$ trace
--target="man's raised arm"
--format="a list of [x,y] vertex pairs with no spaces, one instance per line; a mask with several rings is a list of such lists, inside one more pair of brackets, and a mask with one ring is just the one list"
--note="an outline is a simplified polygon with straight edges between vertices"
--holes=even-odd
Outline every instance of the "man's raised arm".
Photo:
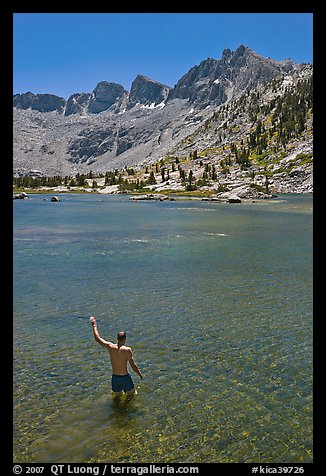
[[96,321],[95,317],[91,316],[90,319],[93,329],[93,331],[94,337],[97,342],[104,347],[108,348],[109,344],[109,342],[100,337],[97,327]]

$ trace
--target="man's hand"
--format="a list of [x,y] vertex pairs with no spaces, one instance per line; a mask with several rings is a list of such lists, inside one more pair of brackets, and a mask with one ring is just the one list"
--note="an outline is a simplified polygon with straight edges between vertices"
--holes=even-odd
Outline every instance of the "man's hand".
[[89,318],[93,327],[94,326],[96,325],[96,321],[95,317],[91,316],[89,317],[91,318]]

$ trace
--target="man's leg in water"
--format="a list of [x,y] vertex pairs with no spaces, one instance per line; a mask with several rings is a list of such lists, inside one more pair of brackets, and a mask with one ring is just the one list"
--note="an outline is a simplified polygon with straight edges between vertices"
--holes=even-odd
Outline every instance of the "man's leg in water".
[[135,388],[132,389],[126,392],[127,398],[128,400],[132,399],[135,394]]
[[112,391],[113,397],[114,398],[120,398],[122,396],[123,392],[124,391],[120,391],[118,392]]

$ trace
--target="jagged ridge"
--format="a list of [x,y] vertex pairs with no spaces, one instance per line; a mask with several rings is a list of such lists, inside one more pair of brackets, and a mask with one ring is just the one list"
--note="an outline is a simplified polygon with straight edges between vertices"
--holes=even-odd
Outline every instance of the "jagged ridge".
[[13,104],[16,108],[37,110],[43,112],[58,111],[66,115],[91,113],[95,114],[110,109],[116,112],[121,112],[123,108],[130,109],[138,104],[155,106],[175,98],[187,99],[198,107],[203,108],[210,104],[219,105],[238,94],[253,88],[274,76],[294,70],[297,66],[291,61],[277,62],[267,58],[263,58],[244,45],[240,45],[235,52],[225,49],[220,60],[209,58],[189,70],[177,83],[173,88],[153,80],[142,75],[138,75],[133,82],[129,93],[119,84],[102,81],[98,83],[92,93],[75,93],[69,97],[67,101],[63,98],[50,94],[34,94],[30,92],[14,95]]
[[[66,101],[53,95],[36,95],[31,92],[14,96],[14,171],[22,174],[36,169],[46,175],[83,173],[90,170],[101,172],[145,162],[152,163],[174,153],[184,155],[206,143],[206,147],[212,146],[214,135],[209,139],[203,128],[206,121],[225,104],[231,105],[244,94],[248,94],[273,78],[280,77],[286,83],[302,76],[312,74],[312,65],[297,65],[289,60],[278,62],[260,56],[242,44],[236,51],[224,50],[220,60],[210,58],[191,68],[172,88],[140,75],[136,76],[129,93],[120,85],[103,81],[98,84],[92,93],[75,93]],[[224,141],[231,140],[231,131],[224,133]],[[239,134],[245,133],[247,125],[243,123]],[[231,108],[228,112],[229,121],[232,115]],[[191,146],[191,140],[196,144]]]

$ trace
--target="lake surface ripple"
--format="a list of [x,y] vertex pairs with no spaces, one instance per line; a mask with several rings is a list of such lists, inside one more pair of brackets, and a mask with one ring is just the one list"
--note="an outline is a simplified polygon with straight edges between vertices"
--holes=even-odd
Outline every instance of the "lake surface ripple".
[[[65,194],[58,203],[51,203],[48,195],[31,195],[30,200],[14,200],[14,460],[18,462],[162,462],[312,462],[312,196],[282,196],[277,199],[245,204],[224,204],[196,201],[132,202],[125,196],[73,195]],[[100,335],[114,342],[118,331],[125,330],[136,361],[145,377],[143,381],[132,373],[139,394],[130,402],[115,402],[111,395],[108,353],[93,340],[89,315],[97,316]]]

